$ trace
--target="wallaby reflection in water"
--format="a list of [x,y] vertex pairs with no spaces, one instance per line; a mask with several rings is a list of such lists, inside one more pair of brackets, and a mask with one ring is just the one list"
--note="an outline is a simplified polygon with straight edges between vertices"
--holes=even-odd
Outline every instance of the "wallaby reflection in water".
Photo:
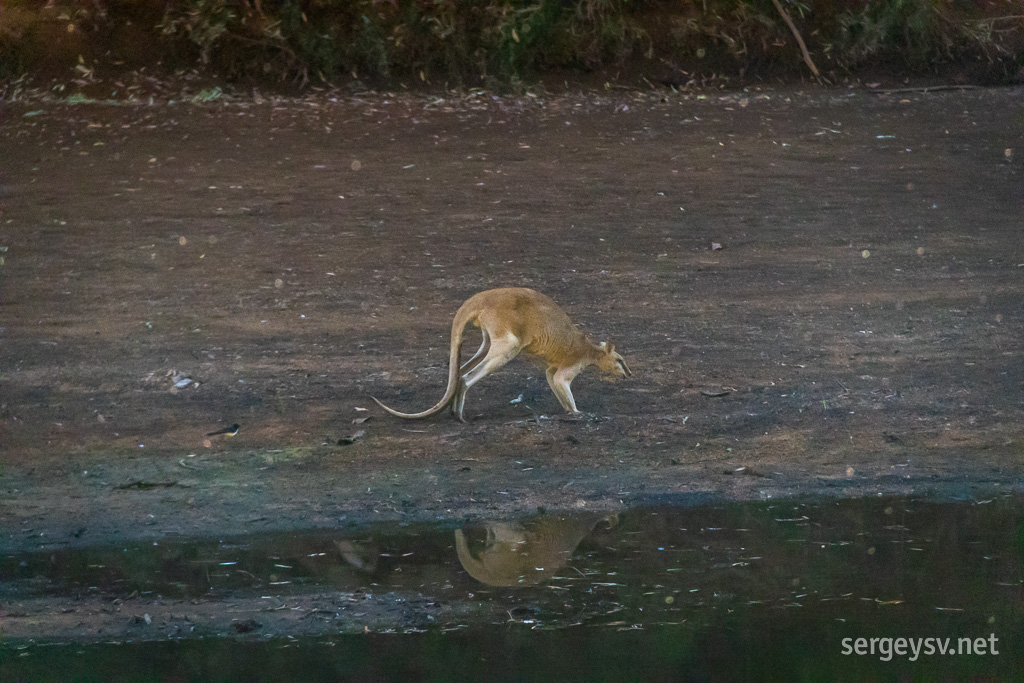
[[498,587],[520,587],[534,585],[553,577],[558,570],[567,563],[575,549],[600,521],[606,520],[611,528],[618,523],[618,515],[586,515],[544,516],[524,523],[501,521],[483,522],[482,527],[455,530],[455,540],[458,556],[463,567],[475,579],[487,585]]
[[348,564],[356,569],[365,573],[372,573],[376,570],[380,551],[375,543],[366,543],[358,544],[346,539],[333,541],[342,557]]

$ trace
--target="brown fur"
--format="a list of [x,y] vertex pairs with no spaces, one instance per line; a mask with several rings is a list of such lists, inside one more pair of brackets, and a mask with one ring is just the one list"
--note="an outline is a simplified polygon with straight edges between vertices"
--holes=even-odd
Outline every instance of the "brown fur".
[[[389,413],[407,419],[418,419],[433,415],[447,407],[462,421],[466,393],[471,386],[509,361],[521,352],[542,362],[546,369],[547,381],[564,409],[573,414],[579,414],[569,386],[573,378],[588,366],[594,365],[604,373],[617,377],[629,376],[631,372],[612,344],[605,342],[594,344],[574,325],[562,309],[550,298],[534,290],[523,288],[502,288],[481,292],[468,299],[457,311],[452,326],[448,384],[444,395],[436,405],[426,411],[411,414],[395,411],[374,398],[377,403]],[[469,323],[481,328],[483,340],[480,348],[469,361],[460,365],[464,328]]]

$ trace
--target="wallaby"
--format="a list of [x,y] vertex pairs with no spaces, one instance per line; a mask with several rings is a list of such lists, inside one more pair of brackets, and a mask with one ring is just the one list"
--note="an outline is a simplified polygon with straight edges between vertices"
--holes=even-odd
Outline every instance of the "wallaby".
[[[570,387],[572,380],[588,366],[595,365],[601,371],[614,377],[627,377],[632,374],[621,355],[616,352],[613,344],[606,342],[595,344],[574,325],[564,311],[551,298],[528,288],[503,288],[484,291],[472,296],[457,311],[452,326],[448,382],[445,393],[438,403],[429,409],[418,413],[402,413],[387,407],[377,398],[372,399],[392,415],[408,419],[426,418],[446,408],[462,422],[466,421],[463,414],[466,394],[469,388],[510,361],[521,352],[545,362],[547,381],[562,407],[572,415],[579,415]],[[480,348],[465,364],[460,364],[464,327],[470,322],[481,329],[483,339]]]

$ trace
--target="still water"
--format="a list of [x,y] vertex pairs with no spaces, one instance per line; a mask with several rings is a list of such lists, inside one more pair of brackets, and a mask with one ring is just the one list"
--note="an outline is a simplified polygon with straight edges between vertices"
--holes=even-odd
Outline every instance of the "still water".
[[484,679],[579,680],[966,678],[1024,679],[1024,499],[1008,496],[953,504],[900,497],[683,506],[668,504],[622,510],[614,514],[541,512],[524,519],[474,519],[461,524],[388,524],[225,539],[200,539],[0,557],[0,680],[135,679],[188,680]]

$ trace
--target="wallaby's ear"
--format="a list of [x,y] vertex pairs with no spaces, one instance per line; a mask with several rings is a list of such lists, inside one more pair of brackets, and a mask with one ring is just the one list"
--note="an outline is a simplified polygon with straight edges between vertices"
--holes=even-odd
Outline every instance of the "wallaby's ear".
[[608,345],[607,341],[603,341],[598,344],[598,347],[602,349],[602,350],[606,350],[606,349]]
[[614,352],[615,348],[615,345],[610,340],[603,343],[607,346],[607,351],[610,353]]

